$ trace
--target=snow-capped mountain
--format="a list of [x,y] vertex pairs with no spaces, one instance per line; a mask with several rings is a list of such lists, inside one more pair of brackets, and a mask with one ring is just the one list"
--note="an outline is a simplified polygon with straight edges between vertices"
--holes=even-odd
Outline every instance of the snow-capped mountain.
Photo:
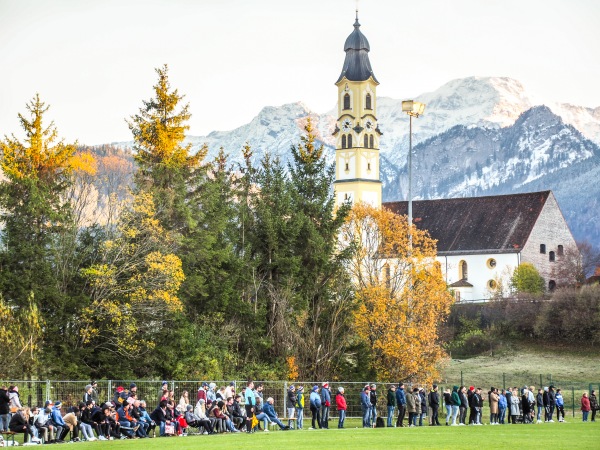
[[[600,172],[600,150],[600,107],[594,109],[567,104],[535,105],[520,82],[510,78],[490,77],[470,77],[451,81],[434,91],[414,98],[427,104],[424,116],[413,121],[414,165],[417,197],[425,198],[480,195],[553,188],[577,239],[587,238],[600,245],[600,204],[586,209],[588,193],[599,191],[594,173]],[[255,160],[259,160],[266,152],[279,156],[285,163],[291,156],[290,147],[300,141],[306,119],[309,115],[318,130],[318,138],[325,146],[333,163],[335,141],[332,135],[337,117],[337,109],[320,115],[299,102],[278,107],[266,107],[249,123],[230,131],[215,131],[204,137],[188,137],[196,150],[205,143],[209,146],[209,158],[214,157],[222,146],[229,155],[232,163],[242,163],[241,148],[247,143],[252,147]],[[408,150],[408,118],[401,108],[401,100],[377,97],[378,124],[384,134],[380,142],[381,170],[385,201],[406,198],[406,165]],[[582,214],[589,219],[585,229],[574,223]],[[587,184],[573,189],[574,182]]]

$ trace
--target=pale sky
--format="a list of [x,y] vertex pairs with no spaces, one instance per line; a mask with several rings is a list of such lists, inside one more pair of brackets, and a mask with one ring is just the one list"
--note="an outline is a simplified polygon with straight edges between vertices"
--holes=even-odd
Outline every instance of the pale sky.
[[[48,117],[55,120],[61,137],[88,145],[133,139],[124,119],[137,111],[144,99],[150,99],[156,78],[154,69],[167,62],[173,87],[184,93],[192,111],[190,135],[204,135],[214,130],[229,130],[249,122],[263,107],[301,101],[318,113],[334,108],[336,95],[335,83],[344,61],[343,42],[353,29],[355,0],[0,0],[0,136],[13,133],[22,138],[17,116],[37,91],[51,107]],[[404,100],[435,89],[453,79],[470,76],[505,76],[518,79],[538,101],[563,102],[595,107],[600,106],[600,0],[361,0],[358,7],[361,29],[371,44],[370,60],[379,83],[378,94]]]

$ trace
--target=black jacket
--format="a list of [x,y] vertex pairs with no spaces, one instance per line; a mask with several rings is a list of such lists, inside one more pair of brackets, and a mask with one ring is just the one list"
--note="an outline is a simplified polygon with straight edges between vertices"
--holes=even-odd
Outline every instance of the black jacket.
[[9,405],[10,401],[7,390],[3,389],[0,389],[0,414],[4,415],[5,414],[9,414],[10,412],[10,407]]
[[25,428],[29,425],[25,419],[22,415],[21,413],[16,413],[14,414],[13,414],[9,424],[9,427],[10,431],[17,432],[24,432]]
[[438,392],[434,391],[431,391],[428,396],[428,403],[429,405],[432,409],[439,408],[439,396]]
[[166,422],[167,418],[166,416],[166,412],[159,407],[157,407],[150,415],[151,419],[156,423],[158,424],[162,422]]
[[466,394],[463,392],[459,392],[459,397],[461,401],[460,407],[463,408],[468,408],[469,406],[469,401]]

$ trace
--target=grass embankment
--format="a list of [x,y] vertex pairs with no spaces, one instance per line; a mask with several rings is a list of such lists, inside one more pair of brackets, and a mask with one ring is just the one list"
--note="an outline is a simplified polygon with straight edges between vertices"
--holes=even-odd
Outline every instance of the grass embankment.
[[463,381],[467,385],[477,385],[488,390],[490,386],[502,387],[503,377],[506,381],[507,386],[540,385],[540,373],[544,385],[554,382],[554,384],[564,384],[564,388],[580,385],[582,387],[589,383],[600,384],[600,351],[583,345],[579,347],[570,347],[547,345],[535,345],[520,343],[512,343],[504,346],[492,355],[486,355],[462,359],[453,359],[448,367],[443,370],[443,380],[450,384],[460,383],[462,370]]
[[[596,449],[600,447],[600,423],[582,423],[560,423],[536,425],[517,425],[466,427],[433,427],[366,429],[358,428],[348,428],[341,430],[334,428],[327,430],[277,431],[269,433],[258,432],[251,435],[245,433],[209,436],[194,436],[103,442],[81,443],[73,447],[82,450],[96,448],[125,449],[130,450],[194,449],[209,446],[213,448],[274,449],[339,449],[442,448],[479,449],[483,445],[486,449],[509,448]],[[358,421],[352,421],[349,425],[354,426],[358,425]]]

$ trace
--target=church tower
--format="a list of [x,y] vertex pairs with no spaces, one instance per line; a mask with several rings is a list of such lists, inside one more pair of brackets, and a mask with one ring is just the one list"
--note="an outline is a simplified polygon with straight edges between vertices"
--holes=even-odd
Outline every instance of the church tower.
[[382,202],[382,191],[379,173],[379,139],[382,134],[377,124],[376,109],[377,104],[376,89],[378,82],[371,67],[368,55],[370,48],[368,41],[361,31],[357,13],[354,30],[347,38],[344,47],[346,54],[342,71],[336,83],[338,90],[338,117],[335,130],[333,134],[336,138],[336,178],[335,183],[336,203],[340,204],[349,199],[352,203],[363,202],[379,208]]

